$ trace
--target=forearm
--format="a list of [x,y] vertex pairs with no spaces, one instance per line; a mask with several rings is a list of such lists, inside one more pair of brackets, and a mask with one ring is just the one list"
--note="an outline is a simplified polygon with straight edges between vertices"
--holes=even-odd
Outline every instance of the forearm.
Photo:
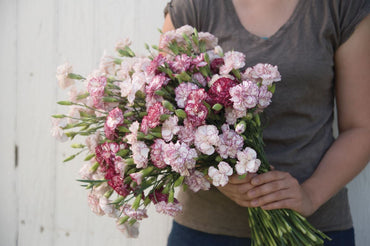
[[328,200],[365,168],[370,158],[370,128],[353,128],[341,133],[337,139],[329,149],[321,161],[319,165],[311,177],[302,184],[302,188],[306,191],[316,210]]

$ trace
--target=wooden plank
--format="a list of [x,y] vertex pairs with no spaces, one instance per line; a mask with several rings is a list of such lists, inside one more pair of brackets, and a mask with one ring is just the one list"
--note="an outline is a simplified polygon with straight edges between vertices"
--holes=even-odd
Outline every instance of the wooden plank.
[[56,92],[54,84],[55,78],[55,22],[56,12],[54,1],[44,0],[35,1],[27,0],[19,0],[17,20],[18,45],[17,98],[17,140],[19,147],[19,161],[17,183],[17,190],[19,209],[19,232],[18,245],[53,245],[54,237],[55,183],[55,144],[49,133],[51,125],[49,114],[53,113]]
[[2,37],[0,40],[0,70],[2,87],[0,91],[0,105],[2,105],[2,110],[0,120],[0,159],[2,174],[0,181],[0,193],[2,197],[2,207],[0,211],[0,245],[4,245],[15,246],[17,241],[18,229],[18,219],[17,212],[18,208],[16,190],[16,163],[15,159],[16,137],[15,125],[16,115],[16,96],[17,46],[17,34],[16,30],[17,5],[15,1],[9,0],[0,1],[0,36]]

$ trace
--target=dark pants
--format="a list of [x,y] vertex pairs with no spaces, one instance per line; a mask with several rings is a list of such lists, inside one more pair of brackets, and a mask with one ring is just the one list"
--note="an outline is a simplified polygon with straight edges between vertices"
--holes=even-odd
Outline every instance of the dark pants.
[[[229,236],[210,234],[191,229],[187,227],[181,225],[173,221],[173,226],[170,234],[168,240],[167,246],[247,246],[251,245],[251,240],[248,238],[241,238]],[[354,231],[352,227],[351,229],[340,231],[325,232],[333,241],[326,241],[324,246],[354,246]]]

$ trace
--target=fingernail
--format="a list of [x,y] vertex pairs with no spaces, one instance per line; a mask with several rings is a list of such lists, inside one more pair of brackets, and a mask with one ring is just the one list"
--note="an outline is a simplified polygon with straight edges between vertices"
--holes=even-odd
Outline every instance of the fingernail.
[[252,183],[253,185],[257,185],[259,181],[259,179],[258,178],[254,178],[253,180],[252,178]]

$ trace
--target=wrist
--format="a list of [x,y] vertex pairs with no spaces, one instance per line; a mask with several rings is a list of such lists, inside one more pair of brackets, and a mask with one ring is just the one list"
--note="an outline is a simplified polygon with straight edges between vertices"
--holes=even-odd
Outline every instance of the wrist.
[[313,213],[323,204],[322,197],[320,193],[320,188],[317,188],[314,184],[314,182],[309,182],[312,180],[306,180],[301,186],[306,195],[306,196],[310,203],[312,207],[312,213]]

